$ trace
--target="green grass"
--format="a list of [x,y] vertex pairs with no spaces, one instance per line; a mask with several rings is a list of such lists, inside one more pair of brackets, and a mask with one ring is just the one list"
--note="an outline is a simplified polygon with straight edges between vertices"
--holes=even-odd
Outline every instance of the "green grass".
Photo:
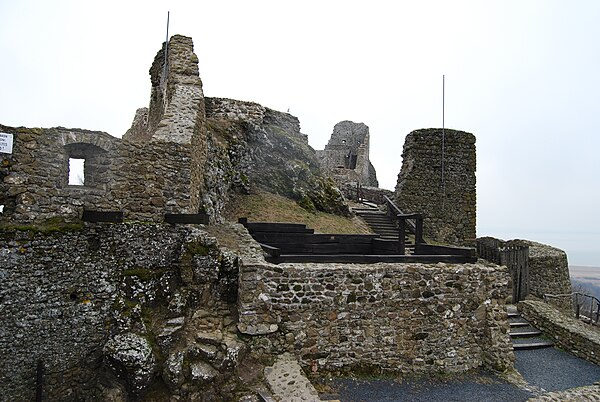
[[311,213],[301,207],[292,199],[266,192],[261,192],[256,194],[244,195],[238,195],[227,207],[224,213],[227,220],[237,222],[238,218],[245,217],[251,222],[274,222],[297,223],[305,224],[319,233],[358,234],[365,234],[370,233],[368,226],[361,220],[357,218],[348,218],[322,212]]

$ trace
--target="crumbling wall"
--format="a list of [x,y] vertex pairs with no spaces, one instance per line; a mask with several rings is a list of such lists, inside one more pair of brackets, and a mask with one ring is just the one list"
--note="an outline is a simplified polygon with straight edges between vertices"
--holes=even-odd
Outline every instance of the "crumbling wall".
[[403,152],[403,161],[395,192],[395,198],[400,209],[406,213],[424,213],[424,235],[437,242],[456,245],[473,246],[476,238],[476,163],[475,136],[469,133],[447,129],[420,129],[412,132],[406,136]]
[[[165,213],[196,213],[197,209],[191,202],[192,148],[185,144],[158,141],[144,144],[121,140],[102,132],[63,128],[39,129],[14,128],[0,125],[0,131],[14,135],[13,154],[3,154],[5,174],[3,179],[5,211],[0,218],[3,222],[24,223],[40,223],[56,220],[75,221],[80,219],[84,209],[102,211],[123,211],[125,219],[162,221]],[[84,185],[69,185],[69,158],[85,159]]]
[[[238,274],[235,255],[217,247],[216,241],[198,227],[161,224],[92,224],[76,230],[41,232],[25,230],[1,230],[0,235],[0,343],[1,400],[33,400],[36,390],[36,368],[39,360],[44,367],[43,386],[44,400],[106,400],[109,393],[120,392],[126,400],[133,400],[157,381],[164,381],[173,395],[193,399],[190,395],[219,395],[219,385],[230,377],[238,360],[243,357],[244,345],[236,336],[226,304],[236,300]],[[210,358],[201,354],[198,349],[211,351]],[[179,341],[188,338],[196,340],[188,343]],[[211,378],[196,378],[201,374]]]
[[[207,137],[205,123],[204,98],[191,38],[176,35],[169,41],[168,62],[164,69],[164,47],[157,55],[151,70],[152,94],[149,109],[138,110],[132,127],[121,140],[105,133],[78,129],[53,128],[49,129],[31,129],[0,126],[0,131],[14,135],[13,154],[2,154],[2,184],[3,194],[0,204],[6,206],[1,220],[16,223],[43,222],[54,219],[73,221],[80,218],[84,209],[102,211],[122,211],[125,219],[162,221],[165,213],[197,213],[204,209],[200,201],[205,190],[204,168],[207,158]],[[69,158],[85,159],[85,183],[76,186],[68,184]]]
[[509,276],[505,268],[478,264],[447,265],[403,264],[287,264],[273,265],[256,258],[242,257],[240,269],[239,310],[239,328],[242,333],[257,336],[254,348],[277,352],[288,351],[295,353],[307,368],[330,370],[374,368],[402,372],[450,372],[465,371],[485,364],[501,370],[512,367],[514,357],[508,333],[509,328],[504,303],[508,294]]
[[345,183],[359,183],[365,186],[378,187],[378,183],[375,170],[369,159],[369,128],[363,123],[356,123],[349,121],[343,121],[336,124],[330,139],[324,150],[318,151],[318,155],[322,168],[331,175],[336,182],[341,185]]

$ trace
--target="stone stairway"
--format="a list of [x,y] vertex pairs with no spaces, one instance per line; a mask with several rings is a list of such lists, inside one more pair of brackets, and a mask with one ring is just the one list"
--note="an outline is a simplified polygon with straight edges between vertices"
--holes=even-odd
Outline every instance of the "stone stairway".
[[[383,239],[392,240],[398,240],[398,229],[393,221],[389,218],[387,214],[376,207],[363,204],[359,207],[352,208],[354,213],[365,221],[374,233],[379,234]],[[412,239],[406,236],[406,246],[407,254],[412,254],[414,250],[414,246],[412,243]]]
[[513,345],[513,350],[526,350],[546,348],[555,346],[552,342],[544,338],[543,337],[543,333],[534,327],[527,321],[523,319],[514,304],[507,306],[508,319],[510,326],[510,335]]

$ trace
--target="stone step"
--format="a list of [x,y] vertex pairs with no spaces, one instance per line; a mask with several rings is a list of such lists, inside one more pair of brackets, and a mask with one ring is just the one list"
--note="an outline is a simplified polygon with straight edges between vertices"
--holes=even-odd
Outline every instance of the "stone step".
[[529,322],[521,318],[522,319],[516,320],[509,320],[509,323],[511,328],[518,327],[525,327],[530,326]]
[[513,350],[529,350],[546,348],[554,346],[553,342],[539,337],[529,338],[513,339]]
[[518,338],[537,337],[543,334],[542,333],[542,332],[530,326],[528,327],[519,327],[511,329],[512,330],[508,333],[510,334],[511,338]]

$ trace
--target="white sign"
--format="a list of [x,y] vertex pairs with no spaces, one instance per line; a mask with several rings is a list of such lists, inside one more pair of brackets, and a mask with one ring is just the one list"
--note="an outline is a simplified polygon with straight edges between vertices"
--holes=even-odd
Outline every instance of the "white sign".
[[13,134],[5,133],[0,133],[0,153],[5,153],[12,154],[13,146]]

